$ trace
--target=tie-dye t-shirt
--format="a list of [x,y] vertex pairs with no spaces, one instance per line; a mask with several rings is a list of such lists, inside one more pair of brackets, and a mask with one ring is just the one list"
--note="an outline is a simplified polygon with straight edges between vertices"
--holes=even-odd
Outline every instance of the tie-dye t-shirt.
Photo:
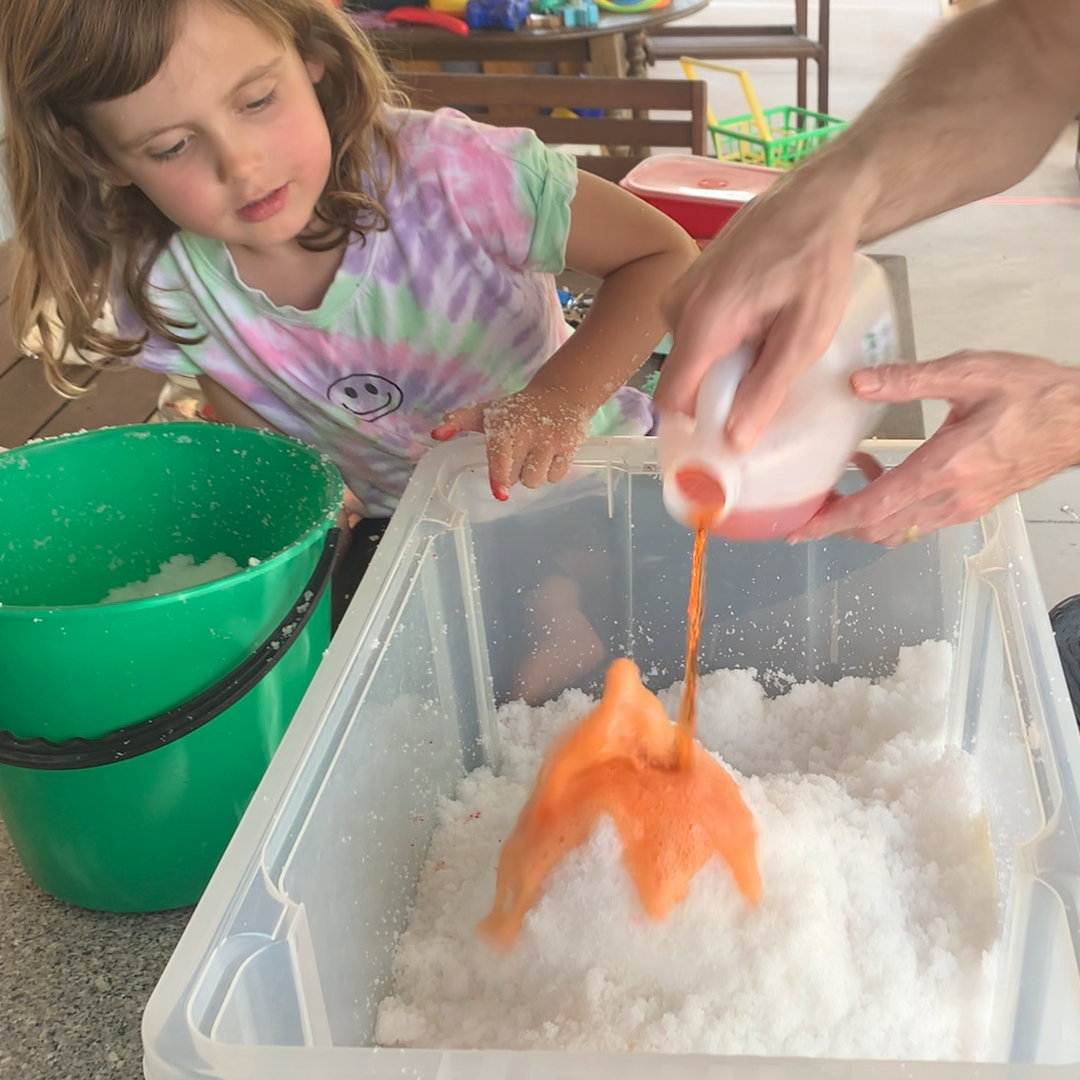
[[[350,242],[338,272],[316,310],[276,306],[263,292],[245,287],[224,244],[181,231],[151,269],[152,301],[167,315],[194,324],[205,337],[199,344],[179,346],[151,337],[136,363],[161,373],[210,376],[280,430],[317,446],[332,458],[373,517],[392,513],[420,456],[434,443],[429,433],[449,410],[520,391],[569,335],[552,277],[563,269],[577,172],[572,158],[544,146],[530,130],[483,126],[450,109],[432,113],[398,111],[400,164],[386,202],[390,228]],[[596,414],[591,434],[643,434],[652,426],[651,404],[646,396],[624,387]],[[126,304],[117,302],[118,323],[126,332],[140,332]]]

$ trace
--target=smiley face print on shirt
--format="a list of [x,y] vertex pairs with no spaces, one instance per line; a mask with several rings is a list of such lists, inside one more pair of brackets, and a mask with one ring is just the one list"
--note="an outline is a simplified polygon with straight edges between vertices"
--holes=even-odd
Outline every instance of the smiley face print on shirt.
[[348,375],[337,380],[329,387],[327,395],[331,403],[342,407],[365,421],[375,421],[392,413],[402,406],[403,395],[399,386],[385,377],[370,373]]

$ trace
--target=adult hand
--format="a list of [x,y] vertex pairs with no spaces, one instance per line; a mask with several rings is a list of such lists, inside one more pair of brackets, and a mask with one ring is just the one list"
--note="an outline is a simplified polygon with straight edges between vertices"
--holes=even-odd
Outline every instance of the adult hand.
[[757,358],[736,393],[725,434],[736,449],[748,449],[764,429],[794,379],[824,353],[842,317],[849,296],[852,260],[860,228],[863,207],[854,178],[849,188],[843,166],[834,164],[825,184],[808,167],[795,172],[743,209],[709,246],[693,266],[665,295],[663,303],[675,343],[663,366],[655,396],[658,407],[693,414],[697,389],[708,367],[747,340],[758,344]]
[[1011,353],[968,351],[929,363],[862,369],[852,376],[852,386],[859,397],[872,401],[893,403],[944,398],[953,405],[943,426],[902,464],[858,492],[829,502],[807,525],[788,538],[792,543],[842,533],[890,547],[946,526],[976,519],[1010,495],[1029,488],[1066,467],[1080,463],[1080,370],[1061,367],[1041,358]]
[[431,436],[440,442],[466,431],[483,432],[486,436],[489,471],[492,494],[501,501],[508,499],[510,487],[519,480],[528,488],[539,488],[545,481],[556,482],[566,474],[575,453],[588,436],[590,414],[560,390],[531,387],[496,401],[450,411]]

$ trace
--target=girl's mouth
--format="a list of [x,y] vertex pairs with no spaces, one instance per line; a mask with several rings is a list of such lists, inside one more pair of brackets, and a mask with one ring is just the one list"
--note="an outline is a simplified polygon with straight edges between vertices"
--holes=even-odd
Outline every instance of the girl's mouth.
[[284,207],[287,197],[287,185],[283,185],[259,199],[248,203],[237,211],[237,215],[243,220],[251,222],[262,222],[278,214]]

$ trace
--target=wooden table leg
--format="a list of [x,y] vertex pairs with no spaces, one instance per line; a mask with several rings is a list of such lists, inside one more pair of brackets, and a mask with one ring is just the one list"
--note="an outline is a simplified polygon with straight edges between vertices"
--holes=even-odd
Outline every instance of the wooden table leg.
[[626,38],[622,32],[597,36],[589,39],[589,74],[598,77],[626,77],[627,71]]
[[[646,35],[644,30],[637,30],[626,35],[627,75],[631,78],[647,78],[647,73]],[[651,152],[651,148],[631,148],[631,154],[638,157],[648,156]],[[649,110],[635,110],[633,114],[636,119],[649,119]]]
[[647,70],[646,35],[644,30],[637,30],[626,35],[626,50],[627,76],[634,78],[643,78],[647,76]]

